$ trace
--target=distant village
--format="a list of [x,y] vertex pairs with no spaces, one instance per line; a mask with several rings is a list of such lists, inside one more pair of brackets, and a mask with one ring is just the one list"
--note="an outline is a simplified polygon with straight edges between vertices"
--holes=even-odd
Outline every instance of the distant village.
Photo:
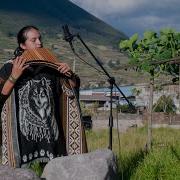
[[[93,88],[91,89],[86,89],[80,90],[80,102],[83,102],[86,107],[89,107],[96,103],[99,110],[109,110],[110,108],[110,89],[106,88]],[[121,86],[119,87],[120,89],[129,101],[140,111],[141,111],[148,108],[149,106],[149,97],[150,95],[149,88],[148,84],[137,84],[133,86],[132,85],[128,86]],[[180,100],[178,95],[179,93],[179,85],[167,85],[169,86],[165,86],[160,90],[154,90],[153,97],[153,103],[156,103],[159,98],[163,95],[170,96],[173,100],[174,104],[177,108],[177,109],[176,113],[179,114]],[[113,108],[116,108],[117,104],[122,105],[128,104],[125,99],[122,95],[117,89],[113,89]]]

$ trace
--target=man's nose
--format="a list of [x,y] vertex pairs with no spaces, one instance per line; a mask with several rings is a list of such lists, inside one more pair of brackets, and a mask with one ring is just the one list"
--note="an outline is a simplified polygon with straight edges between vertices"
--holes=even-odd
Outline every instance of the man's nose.
[[37,39],[36,43],[39,45],[43,44],[42,43],[40,39]]

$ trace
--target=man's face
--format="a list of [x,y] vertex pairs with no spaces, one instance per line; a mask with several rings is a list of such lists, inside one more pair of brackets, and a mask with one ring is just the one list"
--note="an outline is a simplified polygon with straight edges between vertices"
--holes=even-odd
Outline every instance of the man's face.
[[27,39],[24,44],[21,43],[20,45],[22,49],[26,50],[27,49],[41,48],[42,47],[41,36],[39,32],[40,31],[38,31],[35,29],[30,29],[25,35]]

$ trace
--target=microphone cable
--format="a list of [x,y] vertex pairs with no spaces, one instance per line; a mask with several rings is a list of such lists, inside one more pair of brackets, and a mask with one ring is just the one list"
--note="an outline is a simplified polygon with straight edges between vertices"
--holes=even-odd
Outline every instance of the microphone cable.
[[92,68],[93,68],[97,71],[103,75],[105,75],[105,73],[99,69],[97,68],[93,65],[89,63],[84,59],[76,52],[74,48],[72,49],[71,47],[73,54],[74,52],[74,55],[80,59],[83,63],[88,65]]

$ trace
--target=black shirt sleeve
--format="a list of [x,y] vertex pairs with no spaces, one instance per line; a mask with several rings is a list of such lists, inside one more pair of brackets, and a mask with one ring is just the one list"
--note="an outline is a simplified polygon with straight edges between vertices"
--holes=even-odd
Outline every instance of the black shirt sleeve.
[[4,85],[8,78],[11,73],[12,68],[12,64],[11,63],[7,63],[5,64],[4,64],[0,70],[0,113],[2,110],[2,108],[5,102],[9,96],[10,95],[4,95],[1,93]]

